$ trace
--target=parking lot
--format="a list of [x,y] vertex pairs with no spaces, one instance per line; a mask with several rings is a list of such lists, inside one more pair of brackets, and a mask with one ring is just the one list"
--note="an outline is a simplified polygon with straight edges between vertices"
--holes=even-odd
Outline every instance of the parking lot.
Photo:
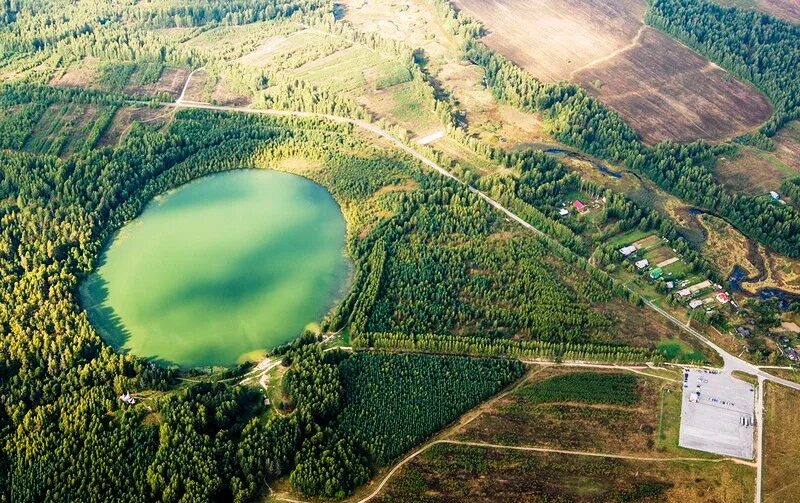
[[747,459],[753,459],[754,430],[754,403],[755,395],[753,385],[716,370],[690,369],[684,371],[679,446],[724,455]]

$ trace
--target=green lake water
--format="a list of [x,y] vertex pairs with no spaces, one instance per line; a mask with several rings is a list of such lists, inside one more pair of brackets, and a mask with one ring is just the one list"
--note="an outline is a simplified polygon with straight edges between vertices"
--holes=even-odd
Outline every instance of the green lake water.
[[128,224],[112,239],[96,270],[80,287],[82,303],[105,340],[116,349],[170,364],[186,366],[231,365],[257,352],[286,342],[298,336],[308,324],[320,320],[342,296],[349,282],[350,264],[345,255],[345,223],[340,209],[326,189],[304,178],[275,171],[240,170],[202,178],[156,198],[138,218]]

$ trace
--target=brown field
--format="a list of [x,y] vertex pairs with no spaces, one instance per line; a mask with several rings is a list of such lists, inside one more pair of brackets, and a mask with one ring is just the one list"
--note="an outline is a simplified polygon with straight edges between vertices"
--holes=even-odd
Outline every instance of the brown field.
[[718,140],[739,134],[759,125],[771,112],[771,105],[759,92],[666,35],[642,24],[646,3],[640,0],[613,0],[602,2],[587,0],[547,0],[539,2],[527,2],[523,0],[501,0],[490,3],[478,0],[456,0],[458,5],[481,21],[490,31],[484,42],[544,81],[570,80],[580,84],[623,117],[650,144],[667,139],[684,142],[696,139]]
[[484,24],[489,33],[484,42],[543,81],[552,82],[569,79],[572,73],[593,62],[628,46],[635,37],[641,25],[646,8],[645,2],[638,0],[612,0],[601,2],[589,0],[546,0],[534,2],[523,0],[456,0],[456,5],[466,11]]
[[800,410],[797,406],[800,401],[800,393],[785,387],[767,382],[765,394],[765,413],[763,502],[768,503],[795,503],[800,495],[800,480],[798,476],[797,462],[800,457]]
[[718,183],[735,192],[746,195],[755,195],[764,194],[772,190],[780,192],[780,185],[783,180],[800,176],[800,121],[794,121],[781,129],[773,138],[775,145],[774,151],[770,152],[748,147],[743,147],[733,156],[720,160],[715,169],[715,177]]
[[126,135],[133,123],[143,123],[151,125],[155,127],[161,127],[170,122],[174,111],[170,109],[160,109],[145,107],[123,107],[116,112],[109,126],[98,142],[98,146],[108,146],[117,144]]
[[753,87],[734,78],[724,70],[655,29],[645,28],[636,45],[601,64],[578,72],[573,78],[610,107],[617,111],[642,137],[645,142],[651,144],[664,140],[687,142],[697,139],[716,140],[741,134],[757,126],[771,114],[771,107],[766,98]]
[[[156,83],[144,86],[136,85],[130,81],[124,90],[125,92],[137,95],[150,95],[162,93],[168,93],[174,100],[179,96],[185,82],[191,71],[187,68],[166,67],[163,71],[159,79]],[[136,73],[131,77],[131,81],[135,81]]]
[[800,23],[800,3],[795,0],[714,0],[718,3],[724,5],[757,10],[796,23]]
[[674,417],[669,417],[666,425],[661,425],[663,401],[669,399],[670,412],[679,411],[679,373],[671,372],[670,377],[674,382],[637,375],[637,389],[641,402],[631,406],[623,405],[572,403],[531,403],[527,398],[526,389],[534,383],[561,374],[575,372],[575,368],[548,367],[531,375],[530,381],[498,399],[478,417],[463,428],[455,438],[466,441],[518,446],[533,446],[559,449],[624,454],[646,454],[650,456],[669,456],[664,447],[659,446],[659,434],[663,428],[678,427]]

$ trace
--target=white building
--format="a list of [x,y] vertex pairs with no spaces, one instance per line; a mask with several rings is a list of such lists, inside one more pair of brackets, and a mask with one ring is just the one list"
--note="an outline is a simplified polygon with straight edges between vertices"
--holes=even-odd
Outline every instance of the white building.
[[689,303],[689,307],[693,309],[694,309],[703,305],[703,301],[699,299],[694,299]]
[[649,262],[647,259],[643,259],[636,262],[635,263],[636,268],[639,270],[646,268],[649,264]]
[[637,251],[637,247],[634,245],[629,245],[619,249],[619,251],[622,255],[626,257],[631,255],[632,254]]

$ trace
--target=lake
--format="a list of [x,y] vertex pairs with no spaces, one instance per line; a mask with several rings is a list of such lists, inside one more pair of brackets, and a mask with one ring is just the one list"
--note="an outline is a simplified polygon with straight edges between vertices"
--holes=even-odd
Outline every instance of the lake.
[[319,321],[343,296],[349,283],[351,265],[345,254],[345,223],[340,208],[326,189],[300,176],[268,170],[241,170],[204,177],[154,199],[139,216],[116,234],[101,257],[99,268],[80,286],[81,301],[95,327],[114,349],[150,358],[161,363],[185,366],[231,365],[297,337],[309,323]]

